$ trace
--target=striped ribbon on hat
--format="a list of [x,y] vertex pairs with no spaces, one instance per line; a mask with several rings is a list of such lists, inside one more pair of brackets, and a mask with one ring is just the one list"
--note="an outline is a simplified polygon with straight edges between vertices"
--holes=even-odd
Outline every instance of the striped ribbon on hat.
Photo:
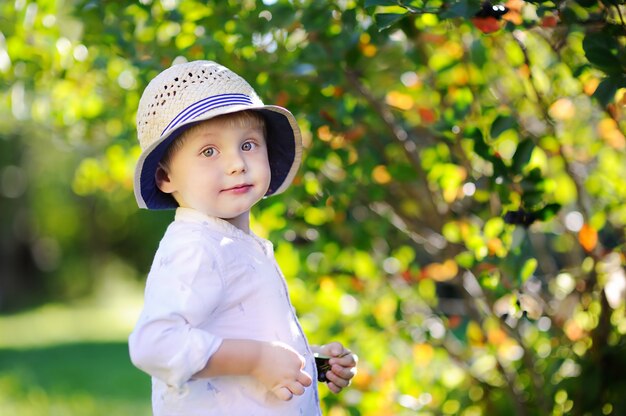
[[166,127],[161,134],[162,135],[169,130],[174,129],[185,122],[198,116],[204,113],[220,107],[238,104],[245,104],[252,105],[253,103],[251,98],[244,94],[234,93],[236,94],[222,94],[209,97],[201,100],[189,106],[179,113]]

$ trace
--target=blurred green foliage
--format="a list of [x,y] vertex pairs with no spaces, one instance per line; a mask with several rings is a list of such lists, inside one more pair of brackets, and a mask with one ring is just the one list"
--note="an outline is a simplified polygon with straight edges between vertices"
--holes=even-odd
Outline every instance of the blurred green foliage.
[[337,396],[322,394],[328,415],[495,415],[626,414],[625,275],[626,171],[626,44],[623,0],[531,1],[509,0],[505,16],[475,16],[484,6],[478,1],[243,1],[143,0],[138,2],[17,0],[0,4],[0,261],[3,276],[0,309],[8,310],[51,299],[72,299],[86,295],[111,272],[141,281],[171,213],[138,212],[132,193],[132,174],[138,151],[134,130],[135,111],[142,89],[157,72],[180,60],[211,59],[230,67],[252,83],[266,102],[286,106],[298,117],[305,139],[305,162],[292,188],[282,196],[265,200],[254,214],[255,231],[273,240],[304,327],[315,344],[337,339],[354,349],[362,359],[352,388]]

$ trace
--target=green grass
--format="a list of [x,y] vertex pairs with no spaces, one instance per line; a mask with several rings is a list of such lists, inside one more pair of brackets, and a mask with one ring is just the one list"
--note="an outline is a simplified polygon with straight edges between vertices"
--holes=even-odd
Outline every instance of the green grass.
[[116,271],[112,276],[100,280],[100,289],[89,298],[73,302],[46,304],[36,308],[13,314],[0,315],[0,416],[136,416],[151,415],[151,389],[149,376],[136,369],[130,361],[126,340],[133,327],[141,307],[143,286],[136,282],[119,278],[123,274]]
[[75,415],[87,416],[92,415],[150,415],[150,378],[133,367],[129,360],[126,342],[109,342],[107,343],[76,343],[44,347],[12,349],[0,349],[0,415],[6,416]]

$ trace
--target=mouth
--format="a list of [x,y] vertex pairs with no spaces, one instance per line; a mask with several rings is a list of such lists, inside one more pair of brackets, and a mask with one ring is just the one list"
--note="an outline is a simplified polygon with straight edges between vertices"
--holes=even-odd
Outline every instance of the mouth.
[[223,189],[222,192],[242,193],[246,192],[254,186],[250,184],[240,184],[229,188]]

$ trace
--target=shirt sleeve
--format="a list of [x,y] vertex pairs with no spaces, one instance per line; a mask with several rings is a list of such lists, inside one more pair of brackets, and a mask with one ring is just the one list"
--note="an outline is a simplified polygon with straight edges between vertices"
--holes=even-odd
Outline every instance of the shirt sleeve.
[[136,367],[172,386],[180,387],[196,373],[205,367],[209,359],[217,350],[222,343],[222,339],[200,328],[203,323],[210,319],[211,313],[215,310],[224,291],[224,285],[216,263],[215,252],[211,252],[204,244],[178,243],[161,245],[157,253],[147,280],[144,307],[137,324],[129,338],[129,349],[131,360]]

